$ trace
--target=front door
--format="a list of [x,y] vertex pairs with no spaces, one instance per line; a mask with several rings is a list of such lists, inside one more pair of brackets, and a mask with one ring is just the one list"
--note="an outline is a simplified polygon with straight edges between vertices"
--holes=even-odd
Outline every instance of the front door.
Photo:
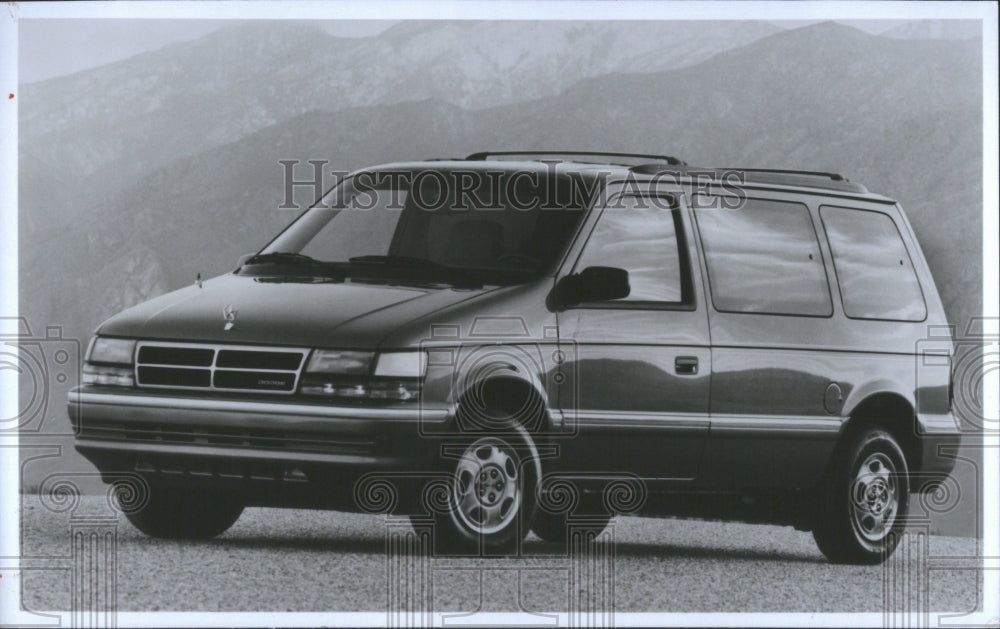
[[709,381],[711,372],[708,325],[698,272],[697,257],[689,237],[688,218],[674,196],[623,195],[612,199],[603,210],[570,272],[577,273],[592,265],[627,269],[631,290],[627,297],[611,301],[579,304],[558,313],[560,342],[566,361],[559,401],[566,425],[578,433],[564,442],[563,464],[596,473],[632,473],[648,479],[693,480],[697,473],[709,431]]

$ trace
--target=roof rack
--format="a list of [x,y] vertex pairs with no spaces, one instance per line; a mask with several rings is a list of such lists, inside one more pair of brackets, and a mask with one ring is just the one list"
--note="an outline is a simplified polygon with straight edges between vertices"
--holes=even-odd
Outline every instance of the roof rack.
[[728,170],[757,173],[770,174],[786,174],[808,176],[827,178],[833,181],[839,181],[848,182],[849,180],[839,174],[826,172],[814,171],[793,170],[789,169],[763,169],[743,168],[737,168],[715,169],[718,170]]
[[[784,169],[764,169],[733,167],[726,168],[716,167],[697,168],[685,165],[686,167],[678,169],[677,173],[682,176],[694,173],[709,173],[715,178],[722,178],[725,174],[735,172],[744,173],[747,183],[774,184],[800,186],[804,185],[815,188],[820,188],[867,194],[868,190],[861,184],[849,180],[840,174],[827,172]],[[665,170],[661,164],[648,163],[631,167],[631,171],[643,174],[655,174]]]
[[726,168],[728,169],[714,169],[718,172],[736,171],[745,173],[745,177],[748,182],[754,182],[766,184],[793,185],[804,185],[816,188],[827,189],[864,194],[869,194],[868,189],[860,183],[852,182],[840,174],[827,172],[781,169]]
[[[663,155],[605,152],[577,151],[485,151],[475,153],[466,157],[466,161],[482,161],[499,157],[529,156],[535,158],[543,156],[551,156],[556,158],[572,156],[626,158],[644,160],[643,164],[649,160],[665,162],[670,165],[686,165],[686,163],[676,157]],[[604,163],[618,163],[609,161]]]

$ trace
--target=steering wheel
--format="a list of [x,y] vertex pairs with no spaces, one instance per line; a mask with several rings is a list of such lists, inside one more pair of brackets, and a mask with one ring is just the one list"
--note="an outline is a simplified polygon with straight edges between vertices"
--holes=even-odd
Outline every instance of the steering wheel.
[[541,263],[539,259],[532,255],[520,252],[509,252],[499,255],[496,260],[498,263],[509,262],[513,262],[513,265],[519,267],[527,267],[533,269],[538,269]]

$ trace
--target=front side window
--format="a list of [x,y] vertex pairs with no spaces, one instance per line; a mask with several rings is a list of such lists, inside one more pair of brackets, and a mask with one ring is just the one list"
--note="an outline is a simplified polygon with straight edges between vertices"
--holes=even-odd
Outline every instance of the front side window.
[[813,316],[831,316],[832,300],[816,233],[807,206],[797,203],[748,198],[738,210],[705,207],[695,212],[706,257],[713,304],[718,311],[741,313],[758,313]]
[[913,321],[922,321],[926,315],[926,306],[913,265],[897,228],[889,216],[879,212],[823,206],[820,213],[830,245],[846,316],[854,318]]
[[688,300],[684,280],[688,271],[682,266],[687,258],[681,256],[678,237],[680,216],[671,199],[660,197],[625,196],[612,201],[603,211],[575,267],[577,273],[590,266],[606,266],[622,268],[629,272],[630,295],[615,302],[649,302],[682,304]]

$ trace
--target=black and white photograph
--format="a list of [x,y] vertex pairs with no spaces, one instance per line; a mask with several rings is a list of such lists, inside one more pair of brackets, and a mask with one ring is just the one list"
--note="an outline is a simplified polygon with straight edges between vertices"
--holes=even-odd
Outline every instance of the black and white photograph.
[[503,627],[734,626],[993,627],[1000,623],[998,187],[997,5],[985,2],[846,2],[466,1],[6,3],[0,16],[0,283],[0,627],[271,626]]

